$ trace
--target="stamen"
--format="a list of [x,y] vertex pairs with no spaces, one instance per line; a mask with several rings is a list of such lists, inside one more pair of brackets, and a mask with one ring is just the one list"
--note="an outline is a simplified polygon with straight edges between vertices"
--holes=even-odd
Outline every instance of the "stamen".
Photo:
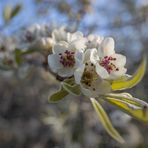
[[93,92],[94,91],[97,89],[93,88]]
[[115,60],[117,59],[110,56],[106,56],[102,59],[100,59],[102,60],[98,63],[107,70],[109,74],[113,71],[119,71],[119,70],[118,66],[117,68],[116,65],[113,64],[112,61],[117,61]]
[[74,56],[75,52],[71,51],[73,52],[67,50],[63,53],[59,53],[60,59],[60,63],[65,67],[73,67],[75,63],[75,60]]
[[90,63],[86,62],[85,65],[86,65],[82,76],[81,82],[87,86],[88,87],[92,87],[93,83],[97,80],[98,76],[95,70],[95,68],[94,64],[89,62]]

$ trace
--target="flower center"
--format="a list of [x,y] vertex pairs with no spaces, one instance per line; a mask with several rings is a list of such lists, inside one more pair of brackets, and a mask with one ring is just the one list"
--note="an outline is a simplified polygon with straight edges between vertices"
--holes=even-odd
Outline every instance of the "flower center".
[[85,86],[89,87],[93,87],[92,88],[94,91],[95,89],[92,84],[93,84],[93,83],[97,78],[97,73],[95,71],[95,66],[91,63],[87,63],[86,61],[85,66],[85,67],[82,77],[81,81],[84,85],[85,83]]
[[104,58],[100,60],[99,64],[107,70],[109,74],[113,71],[119,71],[119,68],[117,67],[115,66],[117,65],[113,64],[113,61],[117,61],[115,60],[117,59],[110,56],[105,56]]
[[59,53],[60,59],[60,63],[65,67],[73,67],[75,63],[75,60],[74,56],[75,52],[69,51],[67,50],[63,53]]

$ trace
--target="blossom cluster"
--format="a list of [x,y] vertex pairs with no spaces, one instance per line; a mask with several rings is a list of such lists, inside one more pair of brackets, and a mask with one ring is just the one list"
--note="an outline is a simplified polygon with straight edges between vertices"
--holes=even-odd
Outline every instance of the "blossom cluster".
[[52,49],[52,53],[48,57],[48,62],[51,70],[56,74],[64,78],[72,77],[74,76],[75,83],[79,85],[83,94],[89,97],[97,97],[100,95],[105,94],[111,92],[111,82],[122,77],[126,76],[127,69],[125,67],[126,61],[126,57],[123,55],[115,53],[115,43],[113,37],[105,37],[94,35],[89,35],[85,37],[82,32],[75,32],[73,33],[67,32],[63,27],[59,29],[55,29],[52,33],[53,45]]
[[61,77],[62,77],[63,81],[61,84],[61,89],[55,93],[50,96],[49,100],[53,102],[59,101],[69,94],[78,95],[83,94],[89,98],[102,124],[110,136],[111,136],[120,143],[124,142],[123,138],[120,135],[114,128],[111,123],[106,113],[101,104],[100,100],[106,101],[117,107],[121,110],[134,117],[145,122],[148,122],[148,104],[140,99],[134,97],[130,94],[125,92],[121,93],[114,92],[114,91],[123,90],[131,88],[139,83],[143,77],[146,69],[147,59],[144,57],[139,67],[134,75],[130,75],[126,74],[127,70],[125,67],[126,61],[126,57],[123,55],[115,53],[115,43],[113,37],[104,37],[90,34],[92,35],[85,36],[80,32],[76,32],[72,33],[68,32],[63,28],[53,30],[52,35],[52,54],[48,55],[48,63],[50,68],[52,72]]

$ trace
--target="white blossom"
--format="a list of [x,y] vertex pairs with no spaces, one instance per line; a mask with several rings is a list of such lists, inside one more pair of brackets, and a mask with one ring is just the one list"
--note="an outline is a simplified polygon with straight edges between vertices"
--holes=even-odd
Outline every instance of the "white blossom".
[[94,62],[95,61],[94,56],[91,55],[97,50],[95,49],[88,49],[85,53],[84,58],[84,62],[74,73],[75,80],[77,84],[79,84],[84,95],[88,96],[89,97],[98,97],[100,95],[108,93],[111,91],[110,83],[108,81],[104,80],[100,77],[96,71],[96,66]]
[[83,50],[81,49],[77,49],[75,46],[75,44],[70,44],[66,42],[63,41],[63,42],[58,43],[53,46],[53,54],[50,54],[48,57],[48,62],[50,67],[53,72],[58,74],[59,76],[64,77],[69,77],[73,75],[76,68],[80,66],[82,64],[83,60]]
[[55,44],[61,41],[64,41],[70,44],[74,43],[75,41],[75,45],[77,49],[82,48],[80,49],[85,49],[86,47],[86,45],[87,39],[84,37],[82,32],[77,32],[71,33],[66,31],[64,27],[62,27],[58,29],[54,29],[52,33],[52,38],[55,43]]
[[87,48],[87,49],[91,49],[94,48],[98,49],[99,48],[102,41],[103,41],[104,37],[91,34],[89,36],[88,34],[87,40],[87,44],[86,42]]
[[124,66],[125,66],[126,62],[126,57],[120,54],[116,54],[114,48],[114,42],[113,38],[107,37],[108,38],[104,38],[104,39],[100,44],[99,48],[98,49],[93,51],[92,55],[94,60],[94,64],[96,65],[96,71],[101,78],[106,79],[117,79],[121,77],[122,76],[124,76],[127,70]]
[[50,67],[52,71],[62,77],[69,77],[73,75],[75,70],[80,66],[82,65],[83,61],[83,54],[85,50],[86,46],[86,38],[84,38],[82,33],[80,32],[76,32],[72,33],[64,31],[66,30],[63,27],[59,29],[56,29],[52,32],[53,46],[52,50],[53,54],[49,55],[48,58],[48,62]]

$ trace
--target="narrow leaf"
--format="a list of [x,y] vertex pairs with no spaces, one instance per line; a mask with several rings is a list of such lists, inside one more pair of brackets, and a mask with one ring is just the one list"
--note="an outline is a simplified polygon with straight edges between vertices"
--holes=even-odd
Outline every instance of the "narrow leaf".
[[13,9],[11,13],[11,18],[15,17],[17,14],[18,16],[18,14],[20,11],[22,7],[21,5],[16,5]]
[[125,98],[120,99],[117,97],[118,98],[113,97],[115,98],[110,97],[106,97],[106,99],[105,100],[114,105],[128,114],[132,116],[137,119],[141,120],[145,122],[148,122],[148,104],[145,102],[136,98],[128,99],[130,98],[125,99]]
[[50,101],[48,102],[56,102],[61,100],[69,94],[65,89],[61,88],[60,90],[50,96],[48,100]]
[[100,102],[98,102],[93,98],[90,99],[95,110],[100,120],[100,121],[110,136],[112,137],[120,143],[124,143],[124,141],[122,137],[120,135],[112,125],[106,113],[102,107],[99,103]]
[[146,57],[144,57],[138,69],[134,75],[130,78],[127,80],[125,79],[124,81],[124,79],[120,81],[113,81],[111,86],[112,88],[112,90],[121,90],[134,87],[136,85],[140,82],[144,75],[146,70],[146,66],[147,62]]
[[112,98],[114,98],[125,101],[126,102],[140,107],[147,106],[148,106],[148,104],[144,101],[137,98],[134,98],[131,94],[127,93],[111,93],[104,95],[104,96]]
[[13,7],[9,5],[8,5],[4,8],[3,13],[3,17],[6,23],[7,23],[19,13],[22,7],[21,5],[17,5],[14,7]]

